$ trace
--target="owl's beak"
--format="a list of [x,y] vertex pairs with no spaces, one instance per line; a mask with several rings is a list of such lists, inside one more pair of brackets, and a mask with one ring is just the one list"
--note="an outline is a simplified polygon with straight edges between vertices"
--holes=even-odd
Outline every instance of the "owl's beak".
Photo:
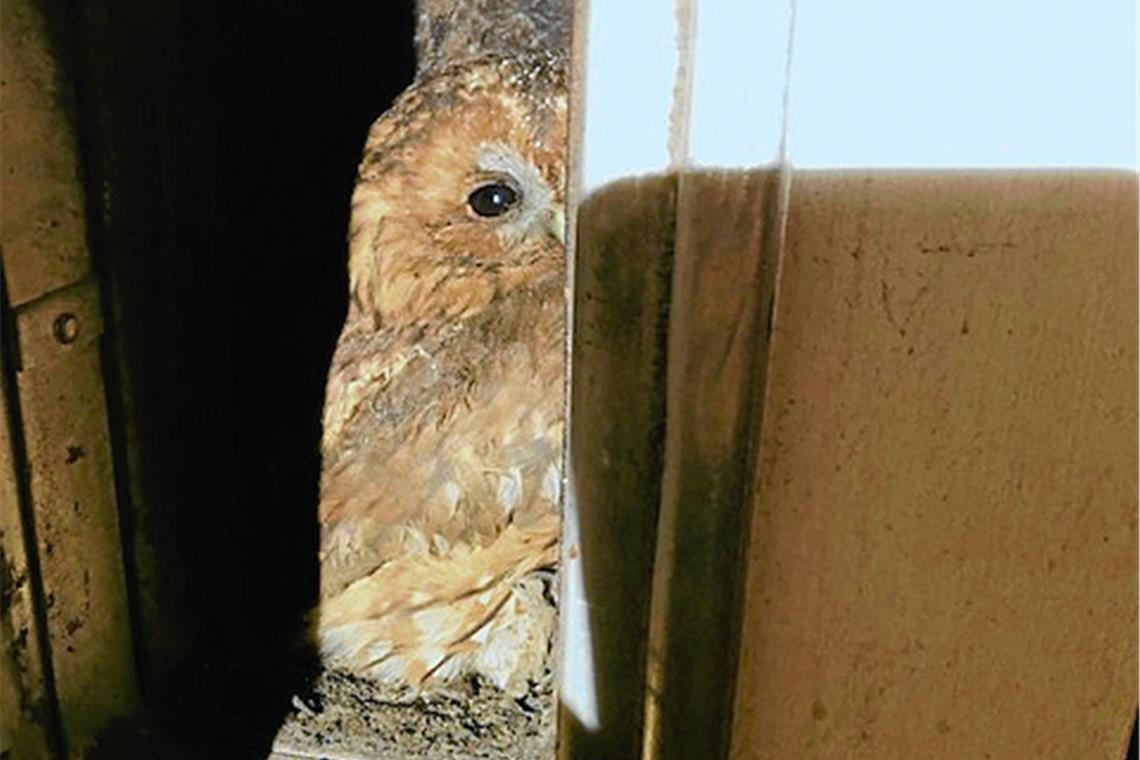
[[562,205],[557,205],[547,217],[546,231],[564,246],[566,243],[566,229],[565,210]]

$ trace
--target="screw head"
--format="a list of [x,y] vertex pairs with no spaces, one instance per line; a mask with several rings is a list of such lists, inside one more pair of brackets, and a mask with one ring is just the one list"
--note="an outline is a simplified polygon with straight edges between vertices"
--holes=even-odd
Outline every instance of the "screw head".
[[79,325],[78,320],[74,314],[68,313],[63,313],[56,318],[53,323],[53,334],[56,340],[60,343],[66,345],[73,343],[78,338],[79,332]]

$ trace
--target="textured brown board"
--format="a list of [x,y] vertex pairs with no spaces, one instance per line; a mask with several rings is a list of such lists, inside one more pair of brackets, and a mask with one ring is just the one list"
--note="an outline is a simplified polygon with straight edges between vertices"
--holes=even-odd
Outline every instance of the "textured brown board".
[[788,245],[777,308],[752,540],[732,756],[740,758],[1121,758],[1136,709],[1137,639],[1137,182],[1135,174],[1063,172],[935,173],[798,173],[793,183]]
[[537,53],[564,55],[569,52],[574,6],[572,0],[416,0],[416,56],[417,68],[421,75],[427,71],[490,55],[511,57]]

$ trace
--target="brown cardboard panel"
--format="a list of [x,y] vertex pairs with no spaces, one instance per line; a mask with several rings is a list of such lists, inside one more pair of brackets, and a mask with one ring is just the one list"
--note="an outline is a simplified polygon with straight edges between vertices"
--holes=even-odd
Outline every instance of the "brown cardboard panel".
[[1062,172],[802,173],[793,184],[786,256],[777,304],[750,554],[732,756],[740,758],[1028,757],[1043,758],[1121,758],[1137,703],[1137,182],[1135,174]]

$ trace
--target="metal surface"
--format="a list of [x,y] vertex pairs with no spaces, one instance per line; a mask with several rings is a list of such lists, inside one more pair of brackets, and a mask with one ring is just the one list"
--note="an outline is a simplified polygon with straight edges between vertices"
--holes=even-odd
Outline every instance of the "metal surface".
[[[44,658],[43,592],[23,508],[26,502],[22,492],[22,452],[17,411],[14,405],[14,363],[10,351],[12,326],[3,318],[9,315],[0,312],[0,756],[35,759],[51,757],[51,747],[58,742],[58,721],[48,663]],[[0,309],[7,307],[0,293]]]
[[0,216],[0,236],[10,303],[16,308],[42,295],[88,276],[91,267],[85,242],[84,199],[80,179],[70,105],[72,99],[57,43],[67,34],[44,13],[48,4],[31,0],[6,0],[0,7],[0,67],[5,72],[0,87],[3,108],[0,120],[0,171],[3,193],[3,212]]
[[101,315],[98,292],[90,273],[76,145],[69,112],[70,88],[60,69],[62,57],[58,44],[67,31],[48,22],[60,15],[52,4],[14,0],[3,4],[4,106],[0,130],[3,206],[0,216],[0,246],[11,313],[6,324],[15,334],[6,334],[15,366],[4,370],[15,379],[16,418],[27,471],[15,473],[26,500],[22,510],[5,499],[5,526],[18,520],[24,543],[35,555],[24,559],[25,567],[39,567],[42,586],[42,618],[53,684],[44,683],[44,671],[28,670],[22,677],[42,699],[53,691],[58,701],[63,746],[70,756],[81,756],[111,719],[131,713],[136,704],[131,639],[100,357]]
[[[73,754],[83,751],[110,719],[131,713],[135,699],[129,621],[98,344],[101,328],[97,291],[89,280],[32,302],[15,312],[20,362],[17,383],[25,450],[29,464],[28,481],[36,552],[42,573],[48,642],[65,741]],[[77,321],[78,338],[69,343],[57,340],[55,326],[64,314]]]

